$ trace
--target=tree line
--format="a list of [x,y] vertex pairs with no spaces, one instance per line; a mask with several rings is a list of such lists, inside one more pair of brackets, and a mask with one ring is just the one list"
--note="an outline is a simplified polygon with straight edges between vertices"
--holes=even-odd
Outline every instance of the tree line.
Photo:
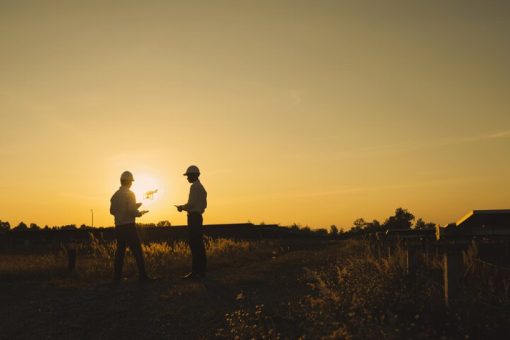
[[350,228],[346,229],[340,228],[335,225],[331,225],[329,229],[323,228],[311,228],[308,226],[301,226],[295,223],[289,228],[304,233],[316,234],[333,237],[348,238],[352,236],[356,236],[369,233],[381,232],[385,232],[389,230],[409,230],[413,229],[418,230],[435,229],[437,223],[427,222],[422,218],[416,218],[411,212],[406,209],[400,207],[395,209],[394,215],[390,216],[382,223],[375,219],[370,222],[362,218],[359,218],[355,220]]
[[355,220],[349,230],[345,231],[341,230],[335,225],[330,226],[329,234],[351,236],[369,233],[380,232],[385,232],[389,230],[409,230],[413,229],[418,230],[435,229],[437,223],[427,222],[421,218],[416,219],[416,218],[411,212],[399,206],[395,211],[394,215],[390,216],[382,223],[375,219],[370,222],[362,218],[359,218]]
[[[346,230],[339,228],[335,225],[331,225],[329,229],[323,228],[312,228],[308,226],[303,227],[295,223],[289,228],[304,233],[317,234],[325,236],[340,237],[346,237],[359,235],[367,233],[380,232],[384,232],[390,230],[397,230],[414,229],[419,230],[430,229],[434,229],[436,224],[432,222],[427,222],[420,218],[416,219],[414,215],[406,209],[400,207],[395,210],[394,215],[390,216],[382,223],[375,219],[371,221],[367,221],[363,218],[359,218],[355,220],[350,228]],[[0,232],[38,230],[68,230],[89,229],[93,228],[84,224],[80,226],[73,224],[49,227],[48,225],[41,227],[34,223],[28,225],[23,222],[12,228],[9,222],[0,221]],[[143,227],[169,227],[173,225],[167,220],[155,223],[138,224]],[[263,222],[261,225],[265,225]]]
[[[83,224],[79,226],[75,224],[71,224],[59,226],[51,226],[45,225],[43,228],[35,223],[30,223],[28,226],[25,222],[21,222],[13,228],[8,221],[4,221],[0,220],[0,232],[18,231],[41,230],[75,230],[92,229],[93,227]],[[170,227],[171,225],[170,221],[164,220],[157,223],[153,223],[139,224],[140,226],[145,227]]]

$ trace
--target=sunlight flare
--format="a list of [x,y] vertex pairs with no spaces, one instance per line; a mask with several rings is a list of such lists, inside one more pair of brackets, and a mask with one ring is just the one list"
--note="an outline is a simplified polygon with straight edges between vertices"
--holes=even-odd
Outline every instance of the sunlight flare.
[[135,180],[133,183],[132,190],[135,193],[137,201],[143,203],[144,206],[148,206],[157,201],[161,194],[161,184],[159,180],[153,176],[147,174],[143,174],[136,175]]

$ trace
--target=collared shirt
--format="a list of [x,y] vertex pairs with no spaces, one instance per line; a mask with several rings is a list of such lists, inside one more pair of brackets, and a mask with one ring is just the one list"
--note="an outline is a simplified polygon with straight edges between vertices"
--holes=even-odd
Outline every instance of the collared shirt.
[[115,226],[121,225],[135,223],[135,217],[139,217],[141,215],[136,204],[136,198],[134,193],[125,186],[121,186],[115,193],[111,198],[110,213],[115,216]]
[[199,180],[197,180],[191,184],[188,202],[181,208],[189,213],[198,213],[203,214],[207,206],[207,193],[205,189]]

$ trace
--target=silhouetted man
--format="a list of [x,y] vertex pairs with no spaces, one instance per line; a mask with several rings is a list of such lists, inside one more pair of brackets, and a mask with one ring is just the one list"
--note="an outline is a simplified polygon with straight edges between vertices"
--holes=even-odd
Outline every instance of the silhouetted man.
[[140,281],[150,281],[146,274],[145,264],[139,236],[135,224],[135,218],[140,217],[149,211],[140,211],[138,210],[142,203],[136,203],[136,199],[135,195],[130,189],[134,180],[133,176],[128,170],[122,173],[120,180],[122,185],[114,194],[111,199],[110,213],[115,216],[115,233],[117,242],[117,246],[115,254],[114,267],[114,282],[118,282],[121,278],[124,259],[125,255],[126,245],[129,246],[135,258],[137,263]]
[[189,196],[187,204],[176,206],[179,212],[183,211],[187,211],[188,215],[187,219],[188,225],[188,241],[192,256],[192,271],[183,278],[188,279],[199,278],[205,278],[206,272],[206,253],[203,238],[203,219],[202,215],[207,207],[207,193],[203,186],[199,180],[200,173],[199,168],[193,165],[188,167],[187,171],[183,174],[187,177],[188,182],[191,183]]

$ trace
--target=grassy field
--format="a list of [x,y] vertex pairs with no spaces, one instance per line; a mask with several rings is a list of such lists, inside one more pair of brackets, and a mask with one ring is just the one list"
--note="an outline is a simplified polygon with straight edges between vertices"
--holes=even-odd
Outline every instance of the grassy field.
[[388,259],[375,259],[362,241],[236,241],[224,239],[208,240],[209,277],[203,282],[182,281],[179,277],[187,272],[190,260],[188,250],[184,243],[166,244],[148,244],[144,249],[149,273],[158,280],[141,286],[136,279],[136,268],[132,256],[128,254],[125,269],[126,280],[117,285],[111,283],[114,246],[92,239],[89,245],[80,247],[76,272],[66,272],[66,257],[64,252],[53,253],[0,255],[0,339],[152,339],[173,338],[184,339],[207,338],[230,339],[317,339],[368,339],[491,338],[506,338],[509,330],[510,308],[508,292],[493,291],[482,285],[467,286],[464,299],[448,309],[443,306],[440,282],[441,270],[439,262],[431,263],[412,280],[404,274],[403,256],[398,255]]

